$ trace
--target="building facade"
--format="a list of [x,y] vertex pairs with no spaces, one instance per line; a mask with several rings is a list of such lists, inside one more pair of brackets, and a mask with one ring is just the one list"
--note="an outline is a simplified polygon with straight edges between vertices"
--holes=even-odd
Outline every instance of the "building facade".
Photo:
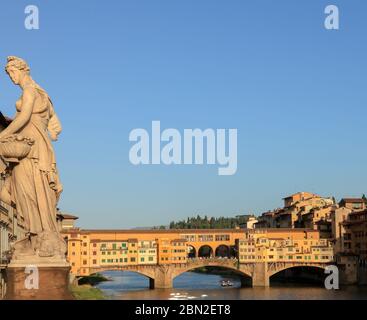
[[240,263],[262,262],[293,262],[316,263],[331,263],[335,260],[331,241],[324,239],[320,239],[319,232],[315,230],[303,229],[290,229],[286,230],[278,229],[259,230],[252,232],[246,232],[246,238],[239,240],[239,259]]
[[[16,241],[25,238],[24,220],[21,216],[17,214],[15,209],[9,206],[4,203],[0,202],[0,299],[5,295],[6,286],[5,285],[5,273],[6,267],[9,261],[9,253],[11,249],[11,244]],[[3,180],[0,180],[0,188],[1,190]]]
[[[284,198],[284,207],[263,213],[258,219],[258,222],[254,224],[255,228],[309,228],[318,230],[320,221],[324,221],[324,227],[326,222],[329,224],[329,228],[331,231],[331,213],[335,205],[334,200],[328,197],[324,197],[308,192],[300,192]],[[331,232],[330,233],[325,236],[330,236]]]

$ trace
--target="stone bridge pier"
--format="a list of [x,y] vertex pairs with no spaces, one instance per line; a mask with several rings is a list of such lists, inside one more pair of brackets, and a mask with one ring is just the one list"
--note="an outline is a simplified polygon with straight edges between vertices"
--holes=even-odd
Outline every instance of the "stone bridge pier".
[[157,289],[166,289],[173,288],[173,279],[174,275],[173,274],[173,268],[169,266],[165,265],[163,265],[156,268],[155,273],[154,279],[150,278],[150,288],[152,289],[156,288]]
[[269,275],[267,263],[263,262],[264,263],[259,262],[261,263],[255,263],[252,278],[252,286],[255,287],[269,287],[270,285],[270,277]]

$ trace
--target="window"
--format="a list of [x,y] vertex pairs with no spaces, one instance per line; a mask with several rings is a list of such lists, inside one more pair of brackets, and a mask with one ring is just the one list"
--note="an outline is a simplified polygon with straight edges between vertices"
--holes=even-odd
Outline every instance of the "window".
[[93,260],[93,264],[97,264],[97,260]]
[[215,237],[215,241],[228,241],[230,240],[230,236],[228,235],[216,235]]
[[72,241],[72,246],[75,247],[75,243],[73,242]]
[[83,260],[83,265],[87,265],[87,260]]
[[135,256],[134,258],[133,256],[130,260],[131,262],[135,262],[136,260]]
[[144,262],[144,257],[141,257],[141,262]]

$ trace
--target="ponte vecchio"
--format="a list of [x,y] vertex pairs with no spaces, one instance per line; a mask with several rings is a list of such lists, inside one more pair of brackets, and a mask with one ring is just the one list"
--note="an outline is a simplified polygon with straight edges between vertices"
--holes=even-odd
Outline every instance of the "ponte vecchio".
[[299,267],[322,268],[334,263],[333,246],[327,239],[321,239],[318,231],[309,229],[193,229],[171,230],[88,230],[73,228],[63,231],[64,236],[68,241],[68,259],[71,265],[71,274],[76,277],[86,276],[99,272],[111,270],[131,271],[139,273],[149,278],[151,288],[172,288],[174,278],[187,271],[202,267],[213,266],[232,270],[240,275],[244,283],[250,279],[253,286],[269,286],[270,277],[285,269]]

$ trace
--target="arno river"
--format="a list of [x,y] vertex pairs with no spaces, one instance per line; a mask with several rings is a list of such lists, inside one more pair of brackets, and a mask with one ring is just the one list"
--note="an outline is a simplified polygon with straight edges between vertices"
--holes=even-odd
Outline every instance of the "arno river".
[[[112,281],[102,282],[96,286],[110,299],[127,300],[149,300],[153,299],[164,300],[195,300],[216,299],[220,300],[231,299],[249,300],[258,299],[283,300],[292,299],[311,299],[324,300],[347,299],[367,299],[367,286],[363,287],[352,286],[342,287],[338,290],[327,290],[320,285],[302,284],[272,283],[270,288],[240,288],[240,280],[236,278],[229,278],[225,276],[188,272],[183,274],[175,279],[173,289],[149,289],[149,280],[143,276],[132,272],[124,272],[113,271],[102,273]],[[233,282],[233,287],[221,287],[220,280],[230,280]]]

